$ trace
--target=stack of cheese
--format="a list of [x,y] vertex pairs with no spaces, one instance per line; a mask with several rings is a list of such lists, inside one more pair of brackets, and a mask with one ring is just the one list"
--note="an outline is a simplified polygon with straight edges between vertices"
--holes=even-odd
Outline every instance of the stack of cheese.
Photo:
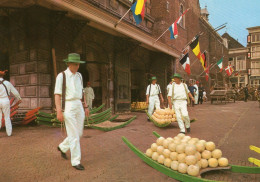
[[149,157],[163,165],[181,173],[186,174],[186,173],[192,176],[199,176],[200,170],[209,167],[214,167],[214,168],[219,166],[224,167],[228,166],[228,159],[222,157],[222,151],[216,148],[215,144],[211,141],[207,142],[205,140],[201,140],[197,138],[192,138],[183,134],[179,134],[173,138],[170,137],[166,139],[162,137],[158,138],[155,143],[151,144],[151,148],[147,149],[146,154]]
[[133,102],[131,105],[131,109],[147,109],[148,106],[146,102]]
[[176,121],[176,116],[174,110],[167,108],[165,109],[158,109],[153,113],[152,118],[153,120],[159,124],[164,124],[174,122]]

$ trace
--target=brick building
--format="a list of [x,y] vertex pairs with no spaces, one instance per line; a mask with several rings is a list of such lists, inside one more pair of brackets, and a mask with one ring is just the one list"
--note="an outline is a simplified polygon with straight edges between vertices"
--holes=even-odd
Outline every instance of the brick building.
[[[0,2],[0,63],[10,70],[8,77],[19,91],[23,99],[21,109],[26,110],[41,106],[44,110],[49,111],[53,109],[53,91],[55,80],[55,73],[52,50],[54,50],[57,63],[57,72],[64,70],[65,66],[63,61],[71,51],[81,54],[81,59],[87,61],[79,70],[83,76],[84,82],[90,81],[96,94],[94,106],[105,103],[107,107],[113,107],[115,112],[129,111],[131,102],[137,100],[141,101],[145,99],[145,90],[148,83],[148,78],[152,75],[156,75],[161,88],[166,88],[170,76],[175,72],[181,72],[186,79],[206,80],[199,75],[203,71],[200,63],[190,49],[190,56],[192,68],[192,76],[187,76],[178,62],[183,48],[198,32],[204,32],[200,39],[201,51],[207,50],[209,64],[215,62],[228,52],[222,38],[201,15],[199,0],[176,0],[172,1],[162,0],[147,0],[145,20],[136,27],[131,11],[115,29],[114,25],[131,6],[129,0],[36,0],[9,0]],[[180,36],[175,40],[171,40],[168,31],[158,42],[154,43],[158,36],[168,28],[187,8],[191,8],[178,27]],[[224,79],[214,69],[210,71],[210,81],[205,83],[207,88],[212,84],[224,84]],[[163,89],[164,96],[167,89]]]
[[250,67],[250,63],[248,59],[247,58],[247,48],[245,47],[227,33],[226,33],[221,36],[224,38],[228,41],[229,52],[228,53],[228,64],[232,66],[234,68],[234,72],[229,79],[229,86],[232,87],[244,87],[249,83],[248,70]]
[[249,34],[247,38],[248,42],[247,46],[248,52],[248,57],[250,61],[250,69],[249,74],[250,72],[249,82],[251,86],[258,87],[260,84],[260,26],[255,26],[257,27],[253,27],[247,28]]

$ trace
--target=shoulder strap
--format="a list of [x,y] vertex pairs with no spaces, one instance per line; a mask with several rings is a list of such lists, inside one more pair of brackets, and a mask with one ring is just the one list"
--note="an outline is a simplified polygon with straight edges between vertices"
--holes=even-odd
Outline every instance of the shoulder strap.
[[183,86],[184,86],[187,97],[187,100],[189,104],[190,102],[190,101],[187,88],[183,82]]
[[174,95],[174,89],[175,83],[173,83],[172,86],[172,96],[171,99],[173,103]]
[[159,94],[161,94],[160,86],[157,84],[156,84],[159,91]]
[[61,73],[63,74],[63,78],[62,91],[62,110],[65,111],[65,104],[66,90],[66,76],[64,71]]
[[83,90],[82,88],[82,97],[81,101],[84,102],[84,91],[83,82],[81,74],[77,72],[77,74],[80,78]]
[[6,80],[2,80],[1,82],[0,80],[0,86],[2,84],[4,87],[6,91],[8,98],[9,96],[9,94],[6,86],[3,82]]
[[151,85],[153,84],[150,84],[149,92],[149,96],[150,98],[151,89]]

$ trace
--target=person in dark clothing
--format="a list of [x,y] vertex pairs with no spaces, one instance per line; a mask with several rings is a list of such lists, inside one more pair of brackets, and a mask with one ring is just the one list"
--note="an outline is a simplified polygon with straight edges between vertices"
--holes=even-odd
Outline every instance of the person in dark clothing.
[[[188,88],[193,97],[194,97],[194,93],[198,90],[191,84],[193,83],[189,83],[189,84]],[[194,101],[191,101],[190,105],[193,107],[194,107]]]
[[244,100],[246,103],[249,95],[248,90],[248,89],[248,83],[244,89],[244,92],[245,96]]
[[202,104],[203,102],[203,93],[205,90],[202,84],[201,84],[199,88],[199,96],[198,103]]

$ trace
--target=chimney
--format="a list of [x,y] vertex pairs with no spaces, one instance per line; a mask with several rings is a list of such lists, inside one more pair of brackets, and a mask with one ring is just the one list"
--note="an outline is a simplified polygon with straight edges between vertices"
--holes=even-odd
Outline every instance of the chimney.
[[205,19],[207,21],[209,21],[209,13],[207,9],[207,7],[206,5],[204,9],[201,9],[201,17]]

